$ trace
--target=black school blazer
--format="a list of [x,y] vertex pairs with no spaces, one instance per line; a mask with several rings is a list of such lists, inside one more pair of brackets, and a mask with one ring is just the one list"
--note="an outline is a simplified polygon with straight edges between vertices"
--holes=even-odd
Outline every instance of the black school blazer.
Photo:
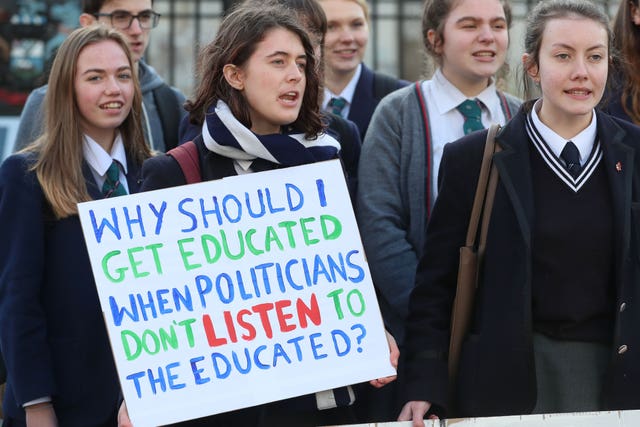
[[[484,263],[471,332],[463,345],[456,389],[456,416],[486,416],[530,413],[536,402],[536,383],[532,341],[531,284],[531,237],[534,211],[531,169],[529,155],[533,147],[524,127],[526,114],[523,109],[496,136],[503,150],[493,158],[500,175],[491,219]],[[459,249],[464,243],[487,131],[472,134],[445,146],[439,177],[440,191],[428,226],[424,255],[418,266],[416,285],[410,300],[410,312],[407,327],[407,400],[427,400],[447,410],[447,359],[451,306],[455,291]],[[603,150],[603,163],[609,183],[614,221],[614,268],[616,291],[615,328],[612,334],[611,359],[603,392],[605,410],[640,408],[640,225],[640,127],[597,111],[598,134]]]

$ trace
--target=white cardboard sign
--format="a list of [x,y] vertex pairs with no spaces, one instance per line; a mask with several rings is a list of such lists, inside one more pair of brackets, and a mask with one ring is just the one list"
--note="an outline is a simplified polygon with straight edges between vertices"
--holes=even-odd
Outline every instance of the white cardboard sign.
[[383,325],[340,163],[336,160],[79,204],[79,212],[105,320],[130,417],[136,427],[167,424],[393,375]]

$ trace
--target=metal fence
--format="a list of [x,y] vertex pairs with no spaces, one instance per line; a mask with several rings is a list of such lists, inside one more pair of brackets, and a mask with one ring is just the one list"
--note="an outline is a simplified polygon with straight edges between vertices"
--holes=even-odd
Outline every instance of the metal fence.
[[[199,47],[210,41],[214,36],[226,7],[231,3],[218,0],[155,0],[154,7],[163,15],[159,27],[153,30],[152,40],[146,60],[155,67],[166,80],[183,90],[185,94],[189,95],[195,82],[194,67]],[[422,0],[369,0],[371,11],[371,35],[365,61],[374,68],[410,80],[415,80],[429,74],[430,70],[424,54],[421,32]],[[524,17],[539,0],[511,0],[514,22],[511,32],[511,46],[508,60],[512,70],[509,80],[509,86],[516,92],[515,86],[524,30]],[[619,0],[593,0],[604,8],[612,17],[615,13]]]

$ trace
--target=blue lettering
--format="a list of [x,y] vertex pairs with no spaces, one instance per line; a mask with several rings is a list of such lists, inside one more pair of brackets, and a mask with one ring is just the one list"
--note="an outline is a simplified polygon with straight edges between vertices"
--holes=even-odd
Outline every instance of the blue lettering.
[[212,209],[205,209],[205,203],[204,199],[200,199],[200,204],[201,212],[203,219],[203,224],[205,228],[208,228],[209,224],[207,219],[208,215],[214,215],[217,221],[218,225],[222,225],[222,217],[219,208],[217,197],[212,197],[213,207]]
[[184,205],[187,203],[193,202],[193,198],[186,198],[182,200],[181,200],[178,205],[178,209],[180,213],[190,218],[192,223],[191,228],[184,228],[180,230],[183,232],[188,232],[192,231],[196,229],[198,225],[196,216],[190,212],[186,210],[185,209]]
[[322,207],[326,207],[327,205],[326,197],[325,192],[325,187],[324,183],[322,179],[317,179],[316,181],[316,185],[318,192],[318,196],[321,208]]
[[319,351],[323,346],[323,344],[321,343],[316,342],[316,339],[320,338],[322,334],[320,333],[314,333],[309,336],[309,337],[314,358],[316,360],[322,359],[327,357],[327,353],[319,353]]
[[121,241],[121,236],[118,224],[118,219],[116,213],[115,208],[110,208],[112,222],[109,222],[107,218],[103,218],[99,226],[98,227],[94,211],[90,208],[89,213],[95,237],[96,237],[97,243],[101,242],[105,227],[111,230],[116,238]]
[[[335,350],[337,355],[341,357],[349,353],[351,346],[350,338],[344,331],[336,329],[331,331],[331,334]],[[339,336],[342,340],[344,348],[345,349],[341,350],[337,339]]]
[[167,205],[166,201],[163,201],[160,210],[156,210],[158,209],[151,203],[149,203],[149,206],[154,215],[155,215],[156,219],[155,235],[159,235],[161,231],[163,220],[164,214],[166,210],[167,206]]
[[190,364],[193,375],[194,376],[195,384],[199,385],[204,384],[210,382],[210,377],[204,377],[200,374],[205,370],[197,367],[197,363],[204,360],[204,356],[200,356],[195,358],[190,359]]
[[134,217],[130,216],[129,209],[125,206],[123,209],[125,217],[125,221],[128,228],[130,238],[133,238],[133,231],[132,226],[136,224],[139,225],[142,238],[147,236],[146,235],[142,218],[141,207],[137,204],[135,210],[136,216]]
[[145,376],[145,373],[141,371],[127,376],[126,379],[134,382],[135,390],[136,388],[136,393],[138,398],[141,398],[141,390],[140,383],[139,379]]
[[175,383],[175,380],[177,380],[178,376],[177,374],[172,374],[171,370],[174,368],[181,366],[179,362],[175,362],[166,366],[168,380],[169,384],[169,388],[173,390],[185,388],[187,384],[183,383]]
[[[233,195],[226,195],[223,199],[223,211],[226,217],[230,223],[236,223],[240,221],[242,214],[242,206],[240,201]],[[230,201],[235,204],[235,217],[230,216],[230,211],[228,206]]]
[[[285,185],[286,189],[288,206],[291,212],[294,212],[302,208],[304,201],[304,196],[302,191],[296,186],[294,184],[286,183]],[[297,204],[294,204],[292,200],[292,191],[297,193]]]
[[351,261],[351,257],[354,255],[358,254],[360,252],[357,250],[353,250],[349,252],[348,252],[346,257],[346,261],[347,265],[358,272],[358,275],[354,277],[349,277],[349,280],[354,283],[358,283],[362,281],[364,279],[365,273],[363,269],[359,265],[355,264]]
[[[229,362],[223,354],[217,353],[212,353],[211,357],[214,365],[214,369],[216,373],[216,377],[220,379],[227,378],[230,374],[231,370],[231,366]],[[225,371],[221,371],[217,361],[219,360],[224,363],[225,367]]]

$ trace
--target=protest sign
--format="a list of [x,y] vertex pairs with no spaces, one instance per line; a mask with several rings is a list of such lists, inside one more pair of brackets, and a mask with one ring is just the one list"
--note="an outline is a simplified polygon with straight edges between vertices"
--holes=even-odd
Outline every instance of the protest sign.
[[379,310],[340,163],[336,160],[79,204],[79,212],[99,296],[122,388],[135,427],[165,424],[320,391],[394,374]]

